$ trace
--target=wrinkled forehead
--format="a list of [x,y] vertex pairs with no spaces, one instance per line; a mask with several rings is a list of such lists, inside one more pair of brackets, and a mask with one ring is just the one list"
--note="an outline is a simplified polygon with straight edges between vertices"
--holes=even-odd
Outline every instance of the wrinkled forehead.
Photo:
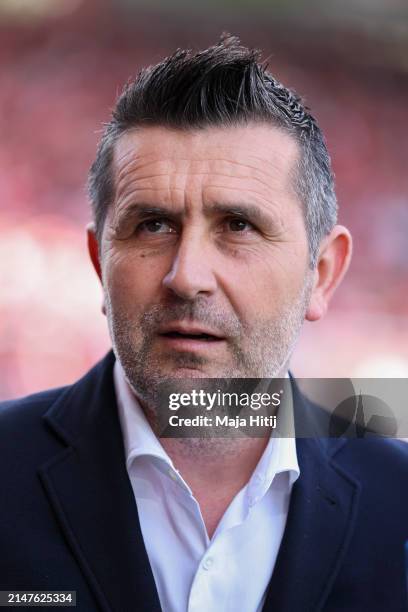
[[214,127],[191,130],[181,130],[158,126],[140,127],[132,129],[122,134],[115,145],[114,158],[114,167],[117,174],[125,171],[135,162],[138,168],[140,163],[151,164],[167,160],[171,161],[198,162],[212,161],[221,163],[225,161],[237,165],[237,169],[257,170],[271,176],[276,171],[283,173],[290,171],[299,156],[299,147],[294,138],[279,128],[265,124],[249,124],[240,126]]
[[178,130],[160,126],[139,127],[124,133],[118,140],[115,147],[113,164],[116,198],[120,198],[131,190],[134,196],[148,188],[167,189],[171,186],[175,189],[187,188],[189,185],[207,187],[216,186],[233,189],[245,189],[265,199],[269,192],[281,195],[294,196],[293,181],[294,172],[299,155],[299,147],[294,138],[280,129],[267,124],[249,124],[240,126],[215,127],[191,130]]

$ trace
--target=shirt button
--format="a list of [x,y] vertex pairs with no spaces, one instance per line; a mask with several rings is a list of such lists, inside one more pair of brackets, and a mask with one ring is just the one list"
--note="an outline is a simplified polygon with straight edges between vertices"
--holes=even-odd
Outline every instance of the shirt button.
[[213,559],[211,557],[207,557],[205,561],[203,563],[203,569],[208,570],[212,567],[213,563]]
[[255,475],[257,476],[256,477],[255,479],[257,483],[261,483],[264,482],[265,478],[265,476],[263,474],[259,473]]

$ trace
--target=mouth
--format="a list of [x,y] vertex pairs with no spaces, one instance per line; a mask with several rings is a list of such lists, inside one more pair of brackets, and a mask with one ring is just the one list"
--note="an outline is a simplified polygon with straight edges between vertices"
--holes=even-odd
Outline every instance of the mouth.
[[188,350],[207,348],[211,346],[216,346],[225,341],[226,338],[220,335],[216,331],[195,327],[190,327],[179,325],[175,326],[169,326],[159,332],[160,339],[175,349]]
[[196,340],[200,340],[208,342],[218,341],[222,339],[209,334],[203,333],[184,333],[173,331],[175,332],[167,332],[160,334],[163,337],[174,339]]

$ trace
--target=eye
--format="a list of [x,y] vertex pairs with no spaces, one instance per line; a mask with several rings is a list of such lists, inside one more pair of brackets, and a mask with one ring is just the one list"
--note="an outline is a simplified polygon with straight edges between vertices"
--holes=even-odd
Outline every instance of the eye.
[[237,233],[241,233],[253,230],[254,226],[250,222],[245,219],[237,217],[233,217],[235,218],[230,218],[226,220],[227,230]]
[[138,226],[137,231],[150,234],[158,234],[175,233],[175,230],[168,220],[164,219],[151,219],[143,222]]

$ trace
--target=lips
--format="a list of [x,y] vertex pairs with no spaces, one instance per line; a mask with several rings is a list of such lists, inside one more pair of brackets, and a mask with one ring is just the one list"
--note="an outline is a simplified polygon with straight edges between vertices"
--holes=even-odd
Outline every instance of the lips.
[[226,339],[217,331],[201,326],[178,324],[174,324],[172,325],[168,325],[159,331],[160,336],[171,339],[212,342],[220,341]]
[[159,335],[169,338],[175,339],[194,340],[209,341],[207,342],[214,341],[219,341],[220,339],[208,334],[193,334],[174,332],[170,332],[166,333],[163,333]]

